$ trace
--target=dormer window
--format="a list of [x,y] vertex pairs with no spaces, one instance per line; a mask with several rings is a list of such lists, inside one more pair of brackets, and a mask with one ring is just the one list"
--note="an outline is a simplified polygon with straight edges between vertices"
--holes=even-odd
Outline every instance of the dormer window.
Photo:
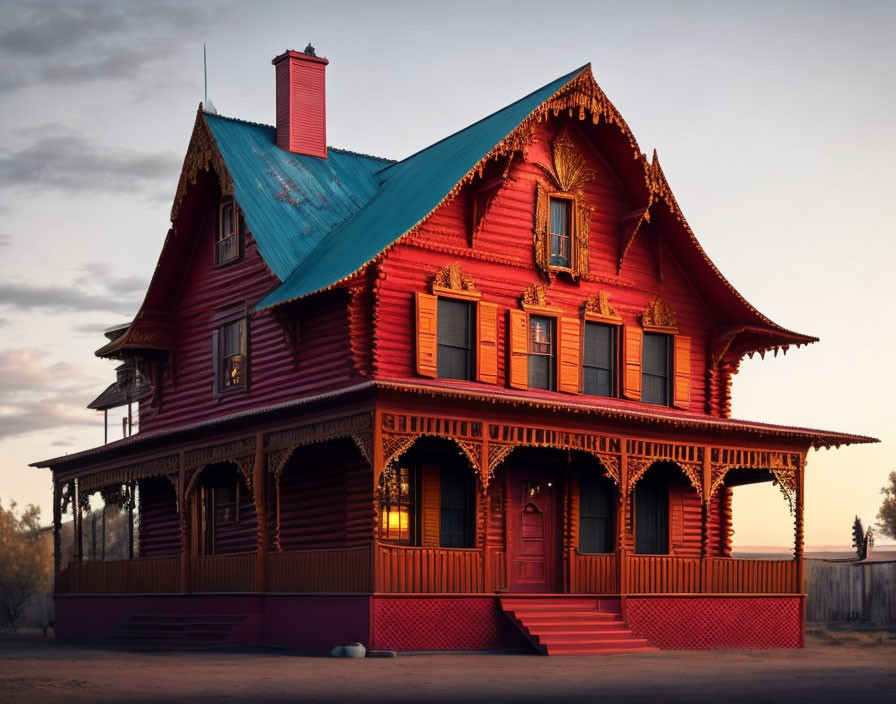
[[232,199],[227,199],[220,204],[215,246],[215,265],[222,265],[239,259],[241,251],[240,231],[240,215]]
[[573,200],[564,198],[550,197],[550,266],[565,269],[571,269],[571,255],[572,227],[571,208]]

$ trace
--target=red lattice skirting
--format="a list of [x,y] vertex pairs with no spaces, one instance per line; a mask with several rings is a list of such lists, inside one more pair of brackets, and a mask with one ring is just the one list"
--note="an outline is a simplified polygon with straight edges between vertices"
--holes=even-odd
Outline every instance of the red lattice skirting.
[[702,649],[725,648],[771,649],[803,647],[803,598],[798,596],[786,597],[765,597],[761,596],[733,597],[664,596],[660,597],[630,597],[626,598],[625,619],[632,632],[649,640],[651,644],[663,649]]

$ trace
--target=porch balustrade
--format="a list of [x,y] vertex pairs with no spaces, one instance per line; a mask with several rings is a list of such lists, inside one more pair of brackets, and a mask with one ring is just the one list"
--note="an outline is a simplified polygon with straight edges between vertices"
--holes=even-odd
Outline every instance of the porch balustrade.
[[254,552],[234,555],[220,555],[196,557],[191,558],[191,568],[190,583],[192,592],[253,592],[255,588],[255,572],[256,556]]
[[56,577],[55,590],[56,594],[109,594],[132,593],[175,593],[180,591],[180,557],[164,557],[120,561],[72,563],[60,570]]
[[584,554],[572,548],[568,553],[569,577],[570,593],[600,594],[611,594],[618,593],[618,558],[616,554]]
[[371,553],[369,545],[357,548],[268,553],[265,558],[265,589],[269,592],[325,592],[368,593],[372,591],[371,568]]
[[417,593],[484,593],[482,551],[477,549],[421,548],[411,548],[387,545],[377,545],[377,592]]

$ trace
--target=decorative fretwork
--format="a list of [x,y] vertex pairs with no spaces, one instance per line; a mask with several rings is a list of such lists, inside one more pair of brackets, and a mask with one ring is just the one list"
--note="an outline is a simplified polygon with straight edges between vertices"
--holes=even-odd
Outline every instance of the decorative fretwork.
[[773,474],[776,482],[787,500],[792,514],[795,510],[799,472],[802,465],[802,456],[798,453],[768,450],[754,450],[727,448],[714,448],[711,453],[711,485],[709,495],[710,499],[723,483],[728,472],[734,469],[765,469]]
[[387,467],[394,461],[408,450],[423,435],[392,435],[384,432],[383,437],[383,462],[384,468]]
[[196,184],[199,171],[212,171],[217,175],[220,185],[221,195],[233,195],[233,182],[228,170],[208,126],[200,109],[197,114],[191,139],[185,159],[177,189],[171,213],[171,221],[175,223],[188,186]]
[[608,294],[602,291],[586,299],[583,305],[583,311],[587,314],[599,316],[603,318],[620,319],[619,315],[615,308],[610,304]]
[[105,486],[120,485],[139,479],[162,476],[177,472],[179,465],[178,456],[175,454],[109,469],[79,477],[79,489],[85,495],[96,491]]
[[433,278],[432,283],[433,292],[435,293],[437,289],[446,289],[454,291],[472,293],[479,293],[472,278],[464,274],[459,264],[455,262],[448,265],[437,271]]
[[699,495],[703,496],[702,468],[706,450],[703,446],[629,439],[625,442],[629,456],[628,463],[628,477],[626,491],[630,493],[636,483],[655,462],[670,462],[679,466],[685,474],[692,486]]
[[548,178],[549,183],[536,182],[536,205],[534,235],[535,239],[535,258],[537,266],[546,274],[551,270],[550,259],[550,194],[571,196],[574,200],[573,250],[570,272],[574,278],[587,275],[589,268],[589,236],[592,207],[587,204],[583,186],[596,178],[596,172],[588,167],[585,159],[564,127],[552,142],[552,162],[550,166],[538,164]]
[[496,469],[516,447],[514,444],[502,444],[491,442],[489,444],[488,473],[489,479],[493,478]]
[[235,465],[242,475],[249,490],[253,490],[253,466],[256,447],[255,438],[252,437],[192,450],[185,453],[184,463],[185,469],[191,476],[185,493],[188,498],[203,468],[209,465],[221,462],[229,462]]
[[525,305],[549,306],[544,286],[537,283],[534,283],[527,286],[524,290],[520,298],[520,302]]
[[450,419],[422,415],[383,413],[382,418],[382,429],[390,433],[426,435],[451,439],[473,439],[482,440],[482,423],[474,421]]
[[641,316],[642,327],[647,328],[657,328],[667,330],[677,330],[677,318],[673,309],[661,298],[657,295],[645,308]]
[[349,438],[360,437],[371,432],[373,427],[372,414],[368,413],[364,413],[328,421],[310,424],[268,434],[264,439],[265,452],[289,446],[293,447],[324,442],[340,438]]

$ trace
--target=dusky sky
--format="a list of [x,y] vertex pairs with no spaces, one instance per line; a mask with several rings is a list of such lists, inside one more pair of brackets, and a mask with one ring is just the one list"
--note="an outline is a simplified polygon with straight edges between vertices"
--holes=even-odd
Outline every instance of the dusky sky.
[[[896,260],[893,153],[896,4],[889,2],[615,2],[445,1],[291,2],[4,2],[0,27],[0,500],[40,504],[45,521],[52,515],[49,472],[27,467],[30,462],[98,445],[103,439],[102,418],[84,408],[113,378],[114,364],[94,358],[105,328],[134,316],[160,251],[181,164],[203,89],[202,44],[207,43],[209,94],[221,114],[271,124],[274,118],[274,55],[312,43],[328,60],[328,141],[331,145],[399,160],[587,62],[648,155],[655,147],[683,212],[711,258],[734,286],[761,311],[785,327],[821,337],[820,343],[773,358],[745,360],[734,382],[733,417],[873,435],[883,443],[810,453],[806,486],[806,545],[848,545],[853,516],[873,522],[888,473],[896,468],[896,379],[891,362],[896,334],[881,312],[896,293],[893,267]],[[760,485],[735,491],[735,545],[786,545],[792,542],[792,518],[775,487]]]

